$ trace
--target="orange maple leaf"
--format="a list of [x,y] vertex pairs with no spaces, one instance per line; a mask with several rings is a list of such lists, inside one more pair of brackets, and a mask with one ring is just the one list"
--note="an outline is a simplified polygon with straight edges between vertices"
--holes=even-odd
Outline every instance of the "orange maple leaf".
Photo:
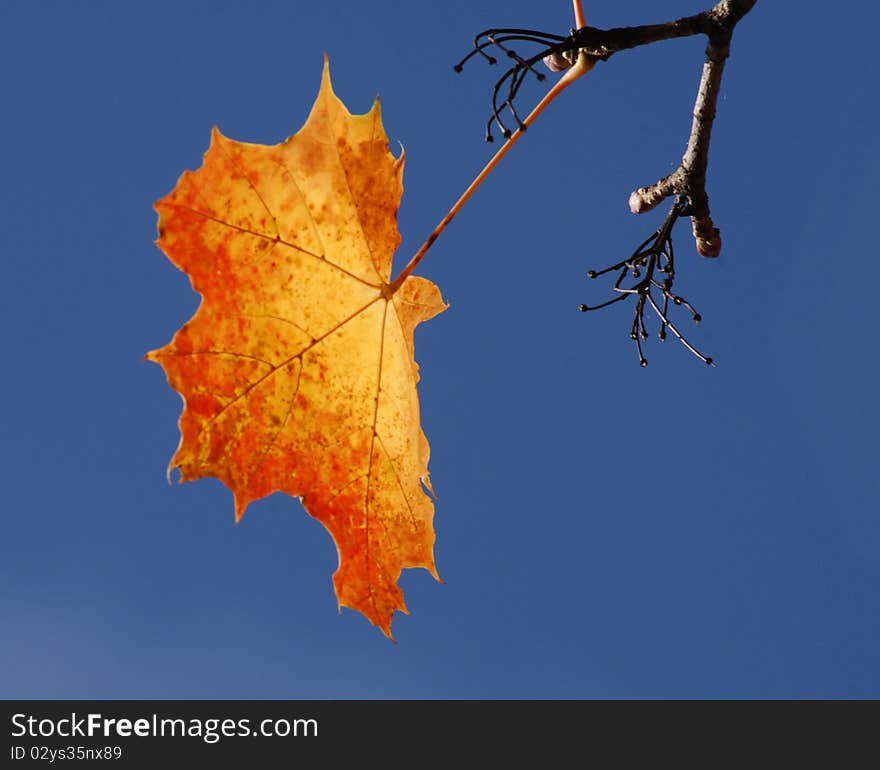
[[301,131],[275,146],[234,142],[215,130],[201,169],[183,174],[172,192],[155,204],[160,217],[157,245],[190,279],[203,302],[167,346],[146,355],[164,368],[170,385],[185,399],[180,421],[181,441],[168,469],[179,468],[182,482],[206,476],[218,477],[233,491],[237,521],[251,502],[279,490],[300,498],[307,511],[326,526],[336,543],[340,564],[333,578],[339,605],[357,609],[389,636],[393,612],[407,610],[397,581],[403,567],[423,567],[438,579],[433,556],[433,502],[427,494],[429,446],[420,425],[413,337],[415,326],[447,308],[436,285],[413,275],[391,284],[392,257],[400,241],[396,217],[402,190],[403,155],[394,158],[383,129],[378,100],[365,115],[351,115],[332,90],[326,57],[321,87],[310,115]]

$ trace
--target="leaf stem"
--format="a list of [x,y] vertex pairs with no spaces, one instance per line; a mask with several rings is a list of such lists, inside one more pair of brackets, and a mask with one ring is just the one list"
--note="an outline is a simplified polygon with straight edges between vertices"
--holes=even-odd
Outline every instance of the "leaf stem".
[[557,96],[573,82],[591,69],[597,59],[581,52],[574,66],[568,69],[547,93],[524,120],[522,126],[516,130],[479,173],[454,204],[387,289],[389,294],[396,292],[422,259],[435,241],[486,178],[519,139],[525,131]]
[[573,7],[575,22],[575,29],[580,29],[586,26],[585,19],[582,7],[581,0],[573,0]]

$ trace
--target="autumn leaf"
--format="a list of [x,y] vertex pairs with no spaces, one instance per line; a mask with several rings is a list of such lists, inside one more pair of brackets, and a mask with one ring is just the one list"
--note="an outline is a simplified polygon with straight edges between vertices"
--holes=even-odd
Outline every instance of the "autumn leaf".
[[333,92],[326,58],[321,88],[304,128],[281,144],[268,146],[231,141],[215,129],[201,169],[183,174],[172,192],[155,204],[160,218],[157,245],[191,280],[202,301],[194,317],[176,333],[171,343],[146,355],[164,368],[170,386],[182,395],[181,441],[168,470],[179,469],[182,482],[212,475],[233,491],[237,520],[251,502],[278,491],[300,498],[307,511],[327,527],[338,549],[339,565],[333,578],[339,605],[359,610],[389,636],[393,611],[407,611],[397,582],[403,567],[423,567],[438,579],[433,556],[433,502],[427,493],[429,445],[421,429],[413,344],[414,327],[447,308],[432,282],[413,276],[391,283],[392,256],[400,241],[396,217],[402,190],[403,154],[397,159],[389,150],[377,100],[368,114],[352,116]]

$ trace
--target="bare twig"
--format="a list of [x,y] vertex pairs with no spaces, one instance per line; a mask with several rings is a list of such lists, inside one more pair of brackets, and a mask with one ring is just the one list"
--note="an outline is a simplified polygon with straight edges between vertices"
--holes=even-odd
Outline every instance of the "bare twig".
[[629,200],[630,209],[635,213],[647,212],[668,196],[686,196],[690,203],[692,228],[697,250],[704,257],[717,257],[721,250],[720,230],[715,227],[711,217],[705,185],[710,139],[725,62],[730,52],[730,43],[735,25],[755,4],[756,0],[722,0],[710,10],[669,24],[642,28],[631,28],[618,36],[613,42],[619,46],[631,47],[663,38],[663,27],[668,26],[668,38],[696,32],[706,34],[708,38],[705,60],[694,109],[692,126],[686,149],[680,165],[673,173],[653,184],[633,191]]
[[[491,141],[493,123],[506,138],[512,133],[505,123],[503,113],[507,111],[521,131],[523,123],[518,116],[513,103],[527,75],[531,72],[541,79],[534,67],[541,59],[553,71],[568,69],[583,53],[593,61],[606,61],[617,52],[668,39],[703,34],[708,38],[705,60],[693,114],[692,128],[680,166],[673,173],[651,185],[634,190],[628,202],[634,214],[648,211],[669,196],[681,196],[690,202],[692,227],[698,252],[704,256],[718,256],[721,248],[720,231],[713,225],[705,186],[709,144],[724,65],[729,54],[731,37],[738,21],[753,8],[757,0],[720,0],[716,5],[704,12],[665,23],[604,30],[587,26],[574,30],[566,37],[533,30],[504,28],[486,30],[475,37],[473,50],[454,68],[458,71],[473,55],[479,55],[493,64],[498,61],[485,52],[495,47],[514,63],[496,83],[493,93],[492,115],[487,126],[487,141]],[[522,57],[510,47],[513,42],[542,46],[534,55]]]

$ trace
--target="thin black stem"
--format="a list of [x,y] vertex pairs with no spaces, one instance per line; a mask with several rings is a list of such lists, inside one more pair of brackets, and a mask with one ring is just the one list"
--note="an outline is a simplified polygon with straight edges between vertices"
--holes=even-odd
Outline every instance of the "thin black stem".
[[[691,353],[709,365],[714,365],[713,359],[701,353],[690,343],[669,318],[669,304],[684,306],[692,312],[694,322],[699,322],[701,317],[687,300],[672,292],[675,273],[672,231],[678,219],[687,214],[690,204],[684,197],[677,197],[663,223],[650,237],[640,244],[629,258],[601,270],[591,270],[586,274],[592,279],[616,270],[620,272],[612,288],[619,296],[597,305],[580,305],[580,310],[584,312],[603,308],[634,295],[638,297],[630,333],[631,339],[635,341],[640,364],[643,368],[647,363],[641,343],[650,336],[644,316],[645,308],[649,304],[659,318],[661,326],[658,335],[661,340],[666,338],[667,327]],[[621,285],[628,275],[640,279],[630,286]],[[663,301],[662,309],[653,296],[654,290],[659,291]],[[655,276],[659,273],[663,274],[662,281]]]
[[[498,28],[485,30],[474,37],[473,48],[465,57],[454,66],[455,72],[461,72],[464,64],[477,54],[482,57],[490,64],[496,64],[498,60],[486,53],[486,48],[495,47],[516,63],[505,71],[495,84],[492,96],[492,114],[487,123],[485,139],[488,143],[494,141],[491,127],[494,122],[504,137],[509,138],[513,132],[505,123],[500,114],[506,107],[516,122],[516,128],[522,130],[525,125],[514,107],[514,101],[528,73],[532,73],[539,82],[545,80],[546,76],[535,68],[536,64],[552,54],[575,50],[573,34],[567,37],[535,30],[512,28]],[[513,42],[538,45],[542,48],[533,56],[523,57],[507,44]],[[507,98],[499,102],[501,92],[507,83]]]

